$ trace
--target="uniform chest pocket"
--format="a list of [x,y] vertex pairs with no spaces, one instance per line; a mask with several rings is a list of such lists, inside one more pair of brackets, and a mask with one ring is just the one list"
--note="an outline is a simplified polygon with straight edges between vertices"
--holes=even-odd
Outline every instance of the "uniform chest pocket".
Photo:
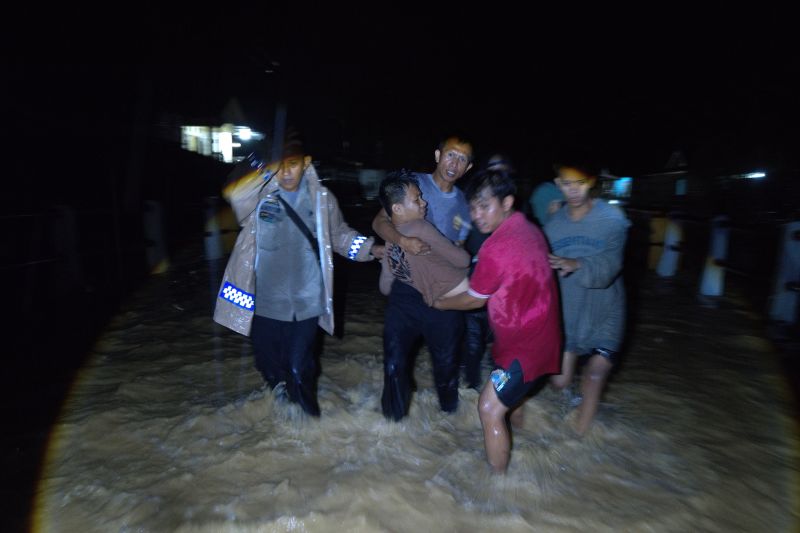
[[266,198],[258,205],[258,217],[260,222],[264,223],[273,224],[281,222],[284,219],[286,215],[279,201],[273,198]]

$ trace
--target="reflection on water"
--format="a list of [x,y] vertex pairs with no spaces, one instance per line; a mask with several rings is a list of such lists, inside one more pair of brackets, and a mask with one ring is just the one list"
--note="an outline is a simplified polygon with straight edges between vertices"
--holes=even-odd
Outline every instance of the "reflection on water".
[[325,338],[320,385],[321,420],[312,420],[266,391],[253,367],[249,341],[211,323],[208,305],[208,282],[203,271],[153,280],[117,318],[95,348],[96,355],[77,383],[53,437],[37,503],[36,526],[41,531],[615,531],[791,531],[797,522],[795,487],[796,442],[786,397],[768,343],[756,335],[753,317],[734,304],[712,310],[700,308],[687,296],[656,297],[645,289],[626,360],[612,380],[593,428],[584,439],[575,439],[564,420],[572,414],[564,396],[547,388],[529,402],[524,429],[515,431],[509,475],[493,478],[485,460],[474,390],[462,389],[459,412],[449,415],[439,412],[426,351],[416,361],[417,388],[409,416],[400,423],[387,422],[380,413],[382,299],[376,291],[374,265],[352,266],[344,339]]

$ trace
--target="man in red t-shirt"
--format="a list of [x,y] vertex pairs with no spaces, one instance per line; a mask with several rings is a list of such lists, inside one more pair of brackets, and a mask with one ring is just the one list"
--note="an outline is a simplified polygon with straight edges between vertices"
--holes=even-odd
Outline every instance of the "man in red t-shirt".
[[548,245],[541,231],[526,220],[523,214],[513,210],[515,184],[504,172],[486,171],[474,176],[467,191],[474,226],[483,233],[492,233],[479,250],[477,265],[469,283],[469,290],[451,298],[437,300],[433,306],[439,309],[476,309],[488,303],[489,320],[494,336],[492,355],[497,366],[482,390],[478,406],[488,460],[493,470],[499,473],[506,472],[510,454],[510,438],[504,415],[512,410],[512,423],[521,420],[521,405],[540,377],[558,372],[561,349],[560,314],[557,286],[548,261]]

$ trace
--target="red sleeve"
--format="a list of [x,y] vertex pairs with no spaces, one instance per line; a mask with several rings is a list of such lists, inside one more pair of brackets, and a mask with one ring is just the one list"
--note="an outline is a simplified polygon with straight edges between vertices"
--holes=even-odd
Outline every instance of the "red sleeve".
[[472,296],[481,297],[487,297],[495,293],[500,287],[502,279],[500,266],[492,253],[492,246],[487,247],[485,242],[479,253],[479,258],[475,269],[469,281],[470,292],[477,293]]

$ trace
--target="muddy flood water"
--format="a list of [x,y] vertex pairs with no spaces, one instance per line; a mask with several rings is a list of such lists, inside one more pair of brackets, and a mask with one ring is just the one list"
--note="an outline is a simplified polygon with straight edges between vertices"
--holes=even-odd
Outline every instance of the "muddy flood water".
[[478,392],[461,387],[459,411],[450,415],[440,412],[433,387],[430,360],[423,347],[415,363],[416,389],[409,417],[397,424],[381,416],[383,298],[377,290],[377,264],[350,265],[345,306],[344,337],[325,337],[318,390],[323,417],[310,420],[292,405],[276,400],[254,368],[249,340],[214,324],[209,316],[218,280],[201,260],[150,281],[129,300],[94,347],[90,362],[81,372],[53,430],[37,496],[33,527],[39,531],[197,531],[388,531],[419,533],[433,531],[675,531],[796,531],[798,527],[797,436],[791,402],[771,344],[760,335],[756,316],[735,295],[722,299],[716,308],[700,306],[689,288],[662,286],[652,277],[642,278],[624,360],[610,382],[594,426],[583,439],[574,437],[566,421],[574,412],[562,394],[546,387],[528,402],[524,428],[515,431],[509,474],[492,477],[486,462],[476,405]]

